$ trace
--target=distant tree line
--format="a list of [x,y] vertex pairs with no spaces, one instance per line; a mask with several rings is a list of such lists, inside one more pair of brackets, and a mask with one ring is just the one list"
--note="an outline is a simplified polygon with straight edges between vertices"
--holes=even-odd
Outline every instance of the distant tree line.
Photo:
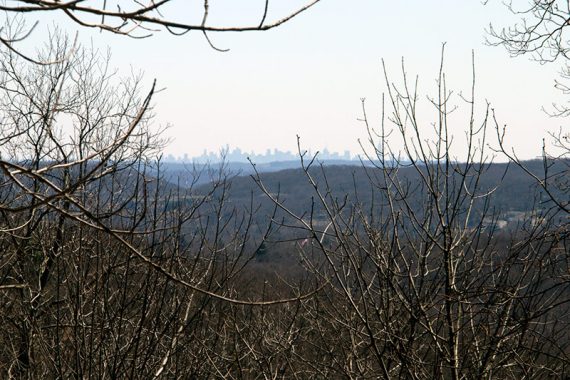
[[[114,78],[107,57],[77,46],[65,36],[52,34],[46,47],[31,61],[12,49],[3,50],[0,65],[0,324],[0,378],[409,378],[413,379],[566,378],[570,372],[570,262],[568,210],[569,176],[565,133],[553,136],[561,154],[553,156],[545,146],[540,170],[523,162],[505,148],[505,135],[488,104],[481,118],[475,118],[475,92],[458,97],[449,91],[442,64],[431,101],[433,124],[420,122],[417,88],[402,69],[402,79],[396,83],[384,68],[387,91],[378,128],[367,116],[364,100],[361,119],[368,133],[366,180],[345,188],[335,188],[315,156],[298,149],[307,203],[297,210],[288,195],[256,173],[251,178],[271,207],[262,207],[260,198],[250,192],[250,203],[231,201],[233,181],[225,171],[205,168],[190,178],[209,177],[210,186],[198,189],[195,182],[182,186],[166,179],[158,156],[165,142],[151,129],[153,85],[143,90],[140,77]],[[501,232],[494,203],[502,185],[488,186],[484,179],[494,168],[488,142],[495,141],[514,165],[537,185],[536,208],[516,229]],[[464,133],[467,148],[460,162],[452,155],[454,137]],[[467,108],[463,125],[452,124],[449,116],[457,103]],[[435,139],[426,137],[426,127],[435,131]],[[81,5],[52,3],[53,8]],[[396,151],[395,137],[404,144]],[[281,260],[268,260],[276,252]]]

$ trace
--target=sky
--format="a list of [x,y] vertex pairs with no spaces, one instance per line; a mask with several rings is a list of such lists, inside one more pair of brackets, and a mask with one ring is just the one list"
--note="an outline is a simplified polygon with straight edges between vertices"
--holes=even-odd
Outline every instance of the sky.
[[[197,156],[206,151],[216,151],[227,145],[247,151],[263,152],[269,149],[296,150],[298,134],[304,149],[360,153],[359,139],[366,139],[366,131],[361,121],[361,99],[366,98],[367,113],[373,127],[380,127],[382,93],[386,90],[381,61],[385,62],[391,80],[398,82],[401,77],[401,63],[404,58],[407,76],[419,76],[419,85],[421,120],[427,132],[436,115],[426,102],[427,96],[437,94],[436,80],[444,42],[447,86],[457,93],[469,93],[472,80],[472,51],[475,55],[477,116],[482,116],[487,101],[493,107],[500,125],[507,125],[507,141],[521,158],[537,157],[547,132],[566,127],[566,120],[548,117],[541,109],[555,102],[564,102],[563,94],[554,89],[554,81],[560,68],[558,64],[541,65],[525,57],[511,58],[503,48],[485,45],[485,29],[492,23],[497,26],[507,25],[513,20],[500,1],[491,1],[486,6],[477,0],[416,0],[396,1],[374,0],[322,0],[319,4],[291,21],[273,30],[262,32],[210,34],[216,47],[231,49],[224,53],[213,50],[199,32],[176,37],[164,31],[157,32],[150,38],[139,40],[87,30],[65,20],[57,19],[63,29],[71,34],[79,31],[79,41],[103,50],[109,45],[112,55],[111,65],[118,67],[120,72],[142,71],[149,87],[155,78],[161,91],[155,98],[155,125],[169,127],[166,133],[171,140],[165,150],[165,154]],[[211,0],[210,20],[211,24],[258,23],[264,0]],[[463,136],[469,116],[468,108],[456,97],[458,108],[453,117],[453,129],[458,136]],[[271,0],[270,17],[277,18],[304,1],[298,0]],[[188,13],[199,17],[200,3],[187,1],[185,6],[167,10],[184,19]],[[39,27],[30,40],[35,43],[45,36]],[[459,157],[463,148],[459,138],[454,147]],[[41,18],[41,28],[51,21]]]

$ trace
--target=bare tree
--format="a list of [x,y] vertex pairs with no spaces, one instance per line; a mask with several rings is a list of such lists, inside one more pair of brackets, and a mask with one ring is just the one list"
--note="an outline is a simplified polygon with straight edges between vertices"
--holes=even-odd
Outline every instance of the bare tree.
[[[462,160],[453,156],[453,147],[458,136],[449,116],[454,109],[452,93],[448,90],[443,70],[439,73],[437,95],[429,100],[435,111],[434,123],[424,126],[418,111],[420,100],[415,80],[410,80],[402,67],[403,78],[400,85],[393,84],[386,75],[388,112],[379,130],[373,129],[364,109],[363,121],[368,128],[372,152],[368,156],[374,167],[365,168],[369,179],[371,202],[361,203],[366,191],[358,186],[353,195],[339,194],[328,184],[326,167],[315,168],[315,159],[300,151],[304,173],[313,191],[314,204],[308,212],[297,214],[275,196],[274,189],[267,188],[260,174],[256,178],[260,187],[290,218],[282,224],[303,230],[311,245],[297,246],[305,266],[320,282],[328,285],[321,293],[303,303],[303,313],[299,318],[306,321],[306,327],[293,354],[302,377],[391,378],[429,379],[434,378],[554,378],[568,376],[570,345],[565,332],[569,325],[570,284],[568,280],[568,235],[560,233],[549,209],[541,209],[520,229],[515,228],[508,234],[501,232],[496,223],[499,216],[492,203],[495,186],[489,188],[484,179],[493,162],[487,153],[488,132],[493,127],[489,105],[485,107],[481,118],[477,120],[474,88],[469,96],[457,99],[468,107],[465,126],[467,147]],[[404,143],[400,154],[389,141],[397,135]],[[435,138],[427,138],[429,128],[434,132]]]
[[530,54],[534,58],[542,62],[552,62],[559,59],[568,59],[570,51],[567,35],[568,17],[570,6],[567,1],[551,0],[531,0],[523,4],[510,2],[505,4],[509,11],[520,17],[519,21],[514,25],[500,28],[490,27],[489,32],[492,38],[489,42],[503,46],[513,55],[519,55]]
[[[289,21],[321,1],[322,0],[311,0],[294,8],[288,13],[276,19],[269,19],[271,1],[267,0],[259,2],[259,22],[252,25],[213,25],[209,23],[210,9],[210,1],[202,0],[194,2],[167,0],[142,2],[138,1],[60,1],[56,0],[20,1],[6,1],[0,6],[0,10],[4,11],[8,20],[12,20],[19,16],[29,17],[33,14],[55,13],[64,15],[72,22],[82,27],[99,29],[105,31],[137,38],[145,38],[162,29],[174,35],[181,35],[191,31],[200,31],[213,48],[220,50],[213,45],[208,36],[207,32],[235,32],[262,31],[275,28]],[[37,21],[30,28],[24,29],[17,35],[8,35],[0,36],[0,42],[15,52],[29,60],[33,59],[13,47],[15,43],[27,37],[37,25]],[[202,14],[191,14],[185,15],[180,11],[180,7],[200,7],[201,4]]]
[[[570,11],[570,5],[567,1],[551,0],[531,0],[525,4],[509,2],[505,5],[513,15],[517,16],[518,20],[515,24],[508,26],[496,26],[490,25],[488,32],[489,36],[488,43],[495,46],[502,46],[513,56],[528,55],[541,64],[555,62],[560,62],[562,66],[560,78],[555,81],[555,86],[564,94],[569,94],[568,80],[570,76],[568,62],[570,50],[568,35],[568,15]],[[548,113],[552,116],[568,116],[569,110],[567,106],[558,104]]]
[[37,59],[53,61],[51,65],[36,65],[7,50],[0,64],[0,113],[4,122],[0,137],[0,323],[4,326],[0,333],[0,376],[9,378],[72,377],[141,377],[146,378],[219,376],[234,365],[223,352],[231,352],[232,344],[218,327],[228,324],[226,316],[251,307],[268,307],[286,303],[297,303],[315,293],[305,288],[286,287],[283,291],[260,294],[243,287],[242,273],[254,257],[259,238],[252,238],[253,209],[240,211],[228,204],[229,176],[221,171],[208,173],[212,185],[195,191],[191,185],[184,189],[166,180],[156,157],[164,143],[159,132],[151,128],[153,88],[147,93],[142,92],[140,77],[136,75],[121,79],[109,67],[108,57],[79,47],[57,32]]
[[[570,31],[569,26],[570,3],[566,1],[550,0],[534,0],[528,2],[524,5],[512,3],[505,4],[510,12],[519,17],[519,21],[515,24],[507,27],[497,28],[491,26],[489,30],[489,43],[493,45],[504,46],[512,56],[529,55],[540,63],[560,62],[562,66],[560,77],[555,80],[555,85],[566,97],[570,92],[568,81],[570,74],[570,48],[568,35]],[[501,151],[512,161],[533,177],[557,208],[564,213],[569,214],[570,185],[568,181],[570,147],[569,142],[570,134],[567,127],[561,127],[559,131],[550,133],[549,142],[543,141],[542,152],[543,169],[541,173],[533,172],[522,164],[515,150],[509,150],[506,146],[506,129],[499,127],[499,123],[495,121]],[[570,109],[566,103],[553,104],[553,108],[545,111],[549,116],[562,117],[570,116]]]
[[[31,61],[11,50],[4,51],[0,66],[0,323],[0,378],[413,378],[565,378],[570,372],[569,308],[570,300],[568,223],[561,224],[558,218],[569,206],[560,189],[568,189],[567,170],[546,159],[543,179],[535,210],[521,224],[504,231],[497,225],[502,211],[493,201],[499,183],[489,187],[486,176],[493,166],[487,143],[489,130],[499,130],[488,103],[478,110],[475,100],[475,72],[470,94],[458,97],[448,89],[442,62],[435,96],[426,99],[433,109],[432,122],[425,124],[417,84],[402,67],[402,81],[395,85],[384,68],[387,90],[380,128],[374,128],[362,101],[362,121],[368,130],[366,187],[355,182],[351,193],[333,188],[327,169],[299,148],[303,177],[312,196],[304,210],[291,206],[279,187],[271,188],[259,173],[253,178],[271,205],[265,208],[253,193],[243,208],[232,201],[232,177],[220,169],[193,174],[210,176],[209,186],[184,188],[166,178],[158,155],[164,142],[151,126],[153,88],[143,92],[139,75],[121,78],[109,68],[109,60],[54,32],[46,49]],[[287,267],[267,267],[263,260],[279,244],[288,256]],[[458,132],[450,113],[466,107],[464,127]],[[466,146],[459,158],[452,153],[462,132]],[[397,136],[403,144],[399,150],[391,139]],[[567,151],[563,133],[557,141]]]

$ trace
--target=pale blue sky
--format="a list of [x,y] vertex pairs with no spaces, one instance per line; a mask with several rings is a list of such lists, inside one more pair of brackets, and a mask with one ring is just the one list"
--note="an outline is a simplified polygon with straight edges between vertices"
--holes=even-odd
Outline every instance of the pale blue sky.
[[[484,6],[477,0],[416,0],[396,1],[374,0],[323,0],[317,6],[285,25],[267,32],[212,34],[212,39],[219,47],[232,49],[226,53],[216,52],[209,47],[200,33],[190,33],[179,38],[162,31],[142,41],[87,31],[65,22],[64,29],[72,33],[79,29],[80,41],[85,42],[92,38],[97,47],[111,46],[113,65],[126,72],[129,66],[144,71],[149,87],[154,77],[166,89],[156,96],[156,124],[172,124],[167,134],[174,139],[165,153],[199,155],[204,149],[216,151],[226,144],[248,151],[264,152],[267,148],[295,150],[296,134],[300,135],[304,145],[314,150],[326,147],[330,150],[360,152],[357,139],[364,136],[364,127],[356,120],[360,115],[360,98],[367,98],[369,113],[379,126],[380,96],[384,88],[380,59],[384,59],[397,81],[401,58],[405,58],[409,74],[420,75],[420,94],[433,93],[442,43],[446,42],[446,64],[448,75],[448,86],[459,91],[469,91],[471,71],[471,50],[476,53],[477,91],[482,111],[485,98],[492,103],[500,122],[509,124],[508,137],[521,157],[532,157],[538,154],[546,131],[558,128],[567,121],[548,118],[541,110],[542,106],[565,99],[553,87],[558,65],[542,66],[525,58],[511,59],[503,49],[484,46],[485,28],[491,22],[505,24],[510,18],[500,1]],[[212,0],[211,23],[258,20],[264,1],[260,0]],[[272,12],[277,17],[301,1],[272,0]],[[466,125],[467,109],[459,109],[457,130],[459,134]],[[427,106],[422,117],[427,126],[434,116]],[[192,6],[172,10],[182,15],[192,12]]]

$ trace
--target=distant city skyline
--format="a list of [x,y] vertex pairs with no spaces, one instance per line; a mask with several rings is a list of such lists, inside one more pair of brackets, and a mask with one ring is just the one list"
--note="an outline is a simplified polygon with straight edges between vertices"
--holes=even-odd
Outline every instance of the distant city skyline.
[[[267,32],[244,34],[239,33],[209,34],[215,46],[232,49],[224,54],[213,50],[200,33],[191,33],[177,38],[165,32],[157,32],[149,39],[135,40],[78,27],[65,18],[55,21],[72,36],[78,31],[78,41],[85,46],[91,45],[103,53],[110,46],[111,68],[118,67],[117,77],[144,74],[144,90],[149,89],[155,77],[159,91],[153,100],[154,125],[159,129],[167,126],[165,135],[172,142],[165,148],[164,155],[199,157],[205,149],[213,152],[228,143],[249,152],[258,152],[275,147],[282,151],[295,151],[297,134],[302,138],[302,146],[314,150],[325,145],[330,151],[361,153],[360,140],[366,147],[368,139],[366,128],[358,119],[362,117],[361,98],[365,98],[371,127],[378,129],[382,123],[382,95],[387,90],[381,60],[386,63],[389,80],[402,85],[402,59],[409,80],[419,77],[418,108],[422,132],[428,138],[437,115],[428,99],[437,92],[435,81],[439,70],[442,44],[446,43],[445,64],[447,88],[453,91],[450,107],[458,106],[449,122],[455,136],[451,153],[460,157],[466,150],[464,133],[469,124],[470,111],[460,94],[470,94],[472,82],[472,51],[475,55],[476,124],[484,119],[487,102],[491,104],[499,126],[507,125],[506,144],[513,147],[520,158],[533,158],[541,153],[542,139],[567,126],[567,120],[549,117],[542,109],[565,100],[564,94],[555,88],[554,80],[559,78],[560,63],[540,65],[527,57],[511,58],[503,48],[486,45],[486,31],[491,23],[497,28],[509,26],[515,19],[500,1],[491,2],[446,0],[435,2],[412,0],[401,2],[326,0],[284,26]],[[260,16],[255,10],[263,7],[263,0],[240,2],[221,0],[212,3],[209,19],[212,24],[242,23],[250,24]],[[29,21],[39,20],[40,24],[29,38],[17,44],[26,52],[33,52],[45,43],[46,29],[52,24],[47,15],[31,14]],[[278,18],[299,4],[298,0],[272,1],[269,11],[272,18]],[[386,127],[391,128],[389,102],[385,102]],[[178,9],[181,14],[190,15],[192,10],[189,2]],[[397,140],[392,140],[395,150],[401,149]],[[493,145],[497,138],[490,136],[488,143]]]
[[[171,153],[166,154],[163,158],[166,162],[207,163],[214,163],[222,161],[244,163],[250,160],[254,163],[268,163],[282,161],[294,161],[300,158],[298,152],[294,152],[290,150],[283,150],[276,148],[267,149],[262,153],[251,151],[246,151],[239,147],[233,147],[227,145],[216,151],[204,149],[201,155],[198,156],[192,155],[188,152],[178,155]],[[344,161],[359,160],[359,154],[354,154],[348,150],[341,152],[332,151],[325,147],[320,150],[307,149],[307,154],[311,157],[316,154],[319,160],[340,160]]]

